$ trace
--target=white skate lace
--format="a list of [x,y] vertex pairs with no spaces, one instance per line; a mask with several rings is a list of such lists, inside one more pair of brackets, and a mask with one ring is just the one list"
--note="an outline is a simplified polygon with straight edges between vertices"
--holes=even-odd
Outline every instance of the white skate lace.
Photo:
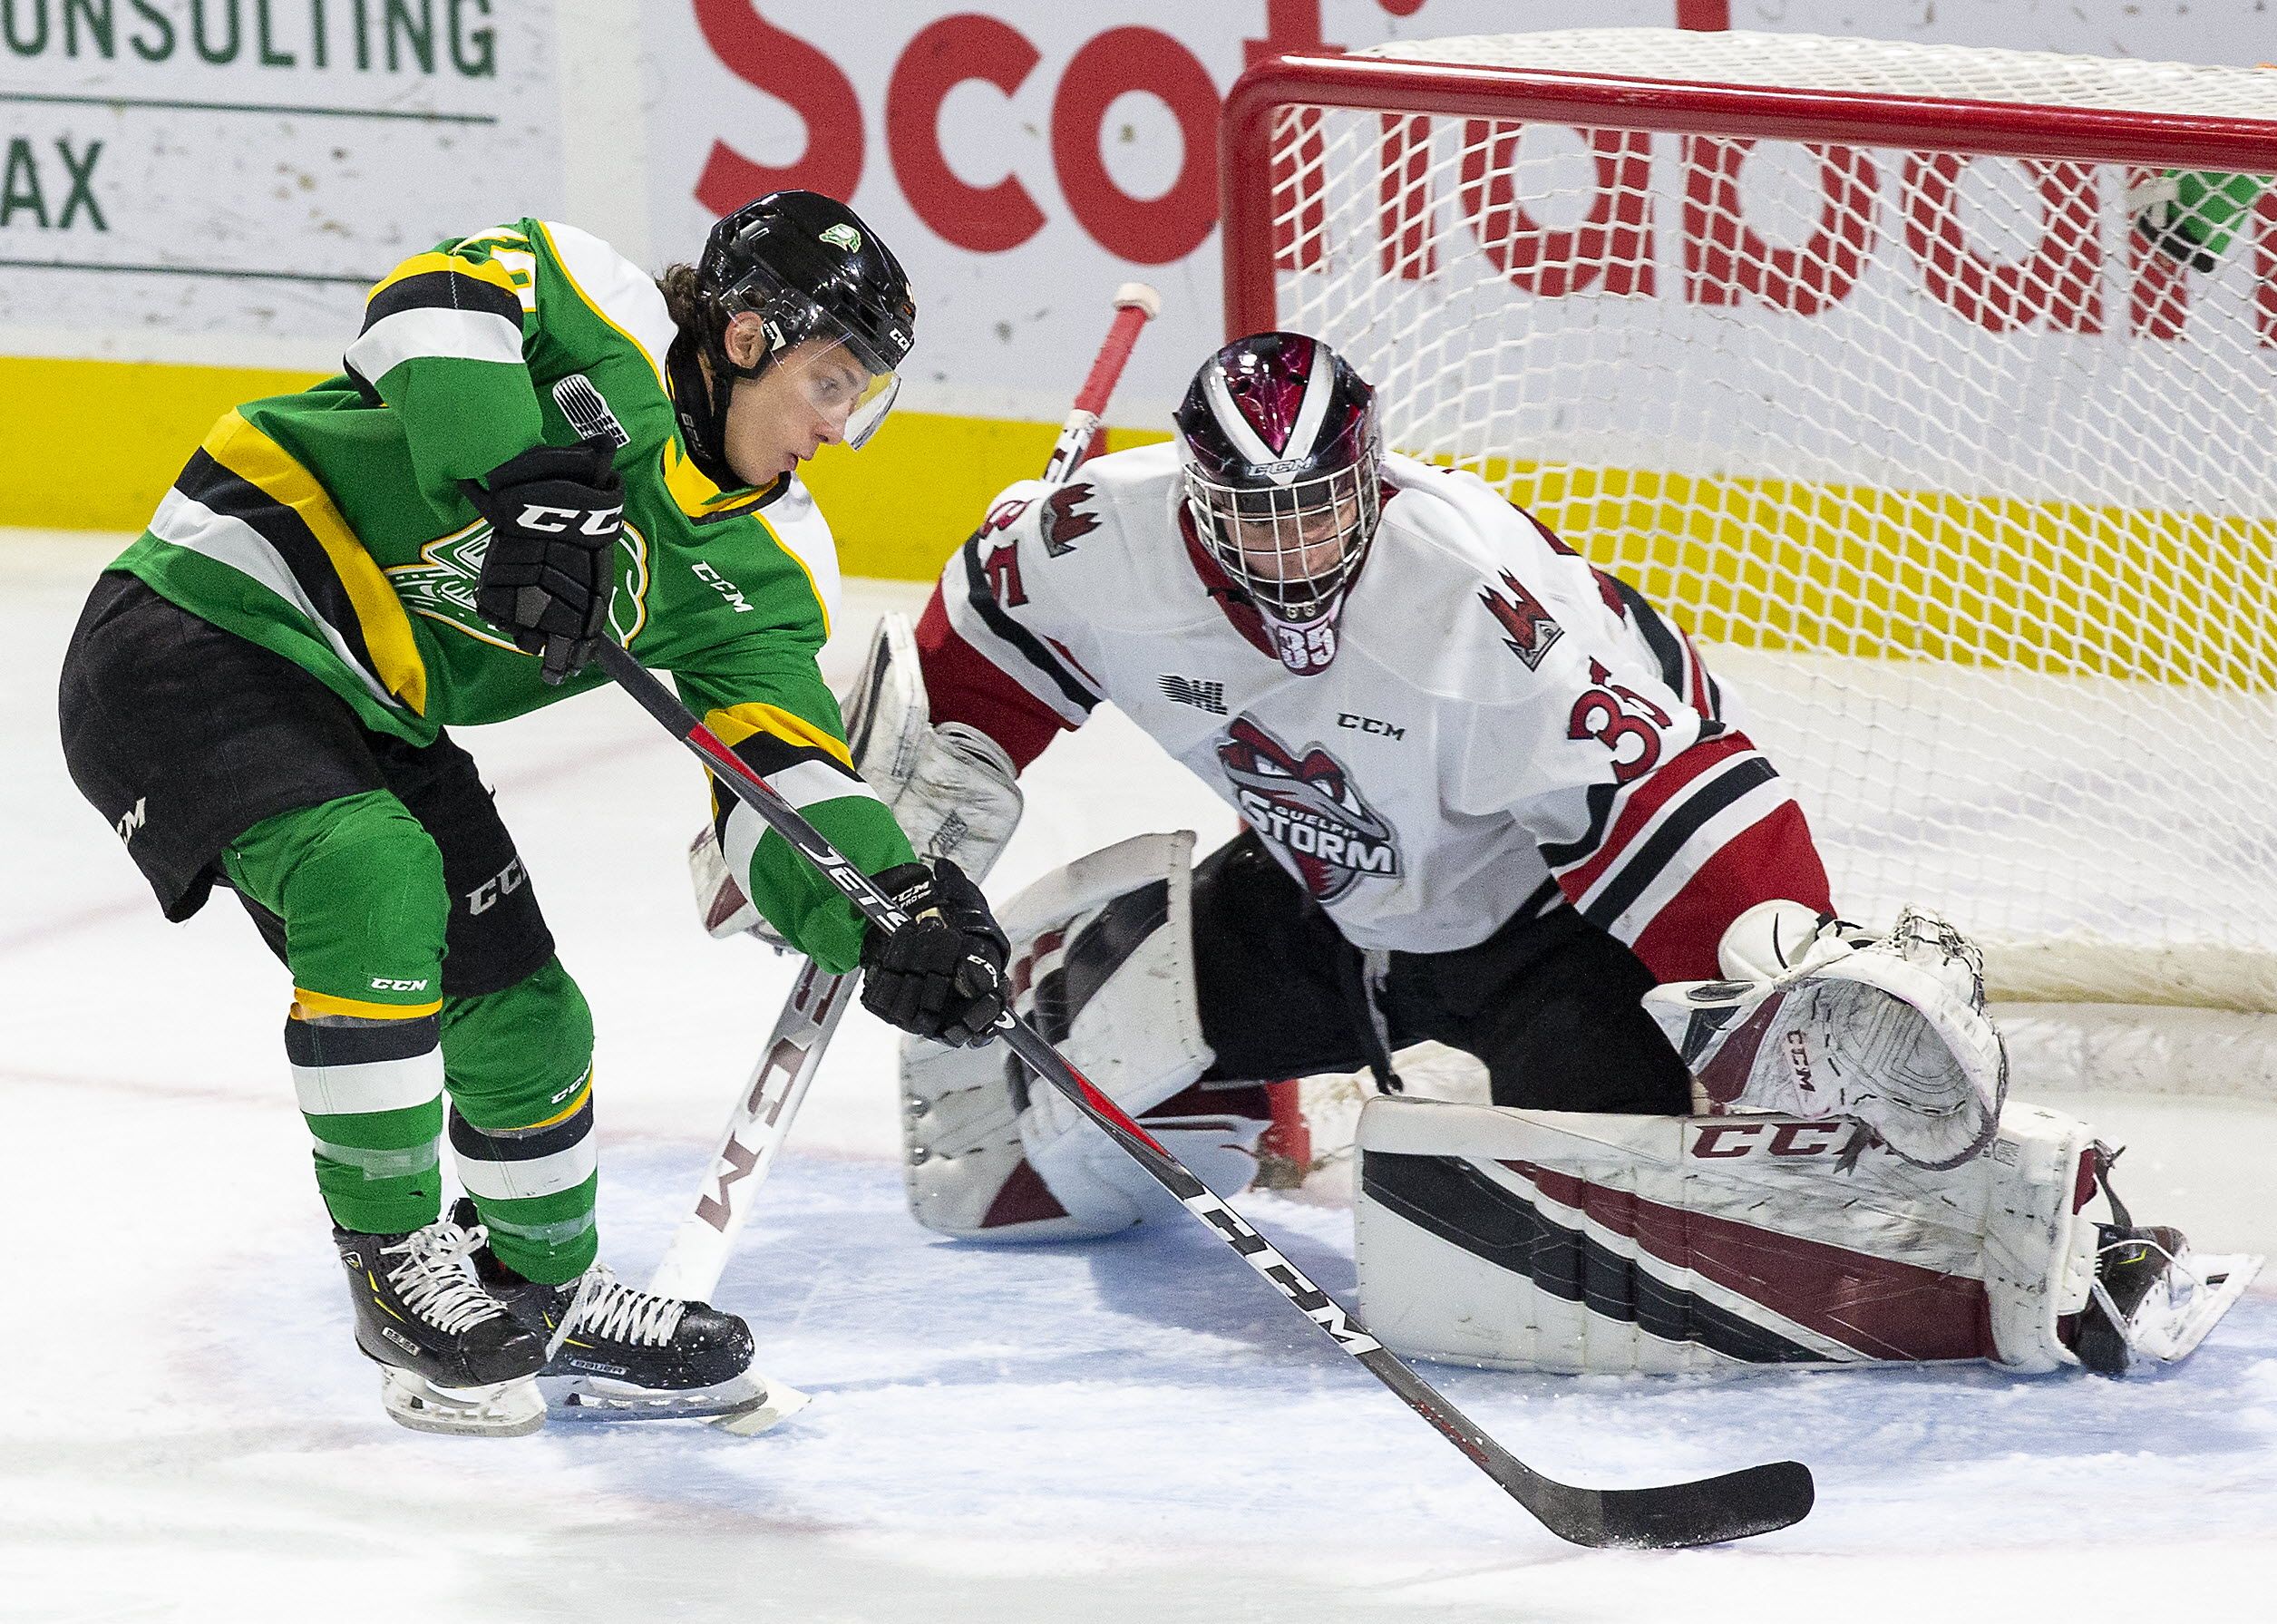
[[605,1264],[596,1264],[589,1272],[574,1316],[574,1328],[618,1342],[655,1346],[667,1345],[675,1335],[688,1306],[685,1299],[665,1297],[632,1288],[618,1280]]
[[388,1270],[387,1279],[406,1309],[446,1334],[456,1334],[504,1311],[482,1288],[472,1269],[471,1255],[488,1241],[484,1226],[463,1230],[446,1219],[410,1234],[395,1245],[381,1248],[382,1256],[401,1256],[404,1260]]

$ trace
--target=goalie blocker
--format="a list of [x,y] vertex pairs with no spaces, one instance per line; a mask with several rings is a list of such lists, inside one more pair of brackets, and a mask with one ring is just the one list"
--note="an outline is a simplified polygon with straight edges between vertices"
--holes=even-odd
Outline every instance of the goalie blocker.
[[1759,1364],[1848,1365],[1982,1360],[2026,1373],[2085,1364],[2106,1374],[2189,1354],[2247,1287],[2262,1259],[2195,1255],[2172,1229],[2137,1230],[2114,1195],[2110,1224],[2088,1212],[2111,1159],[2085,1123],[2035,1106],[2008,1104],[1986,1152],[1953,1168],[1929,1170],[1882,1151],[1848,1158],[1844,1121],[1778,1115],[1666,1118],[1573,1114],[1380,1097],[1360,1117],[1357,1247],[1361,1313],[1387,1346],[1413,1356],[1503,1368],[1580,1372],[1688,1372]]

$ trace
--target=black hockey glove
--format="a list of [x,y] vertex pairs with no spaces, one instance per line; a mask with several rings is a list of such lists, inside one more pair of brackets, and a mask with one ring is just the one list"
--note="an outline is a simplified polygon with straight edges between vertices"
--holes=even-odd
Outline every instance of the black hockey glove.
[[596,438],[572,447],[535,446],[493,469],[482,481],[463,481],[466,497],[492,528],[474,595],[477,610],[527,652],[541,656],[541,679],[557,686],[591,659],[598,638],[605,635],[616,573],[614,549],[622,527],[623,484],[611,464],[611,442]]
[[861,948],[862,1003],[880,1018],[920,1036],[953,1046],[975,1046],[988,1040],[1008,1004],[1004,971],[1009,942],[992,917],[980,892],[954,863],[944,859],[898,866],[873,877],[874,881],[911,919],[892,933],[871,927]]

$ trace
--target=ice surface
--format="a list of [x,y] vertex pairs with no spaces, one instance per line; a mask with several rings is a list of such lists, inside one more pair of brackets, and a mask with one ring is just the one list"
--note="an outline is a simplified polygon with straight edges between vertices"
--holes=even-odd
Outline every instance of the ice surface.
[[[1090,1248],[966,1249],[929,1238],[900,1210],[889,1036],[858,1009],[849,1017],[718,1298],[754,1319],[766,1368],[817,1395],[813,1409],[748,1442],[695,1426],[566,1425],[507,1443],[426,1438],[384,1421],[372,1371],[355,1353],[277,1041],[288,985],[226,899],[184,929],[165,928],[113,837],[68,785],[53,734],[53,673],[86,581],[115,542],[0,540],[0,1619],[33,1620],[1557,1620],[2007,1619],[2027,1616],[2267,1619],[2277,1605],[2277,1295],[2258,1289],[2186,1366],[2130,1384],[1977,1371],[1771,1375],[1723,1383],[1527,1377],[1433,1368],[1430,1376],[1526,1460],[1574,1481],[1631,1485],[1794,1455],[1818,1472],[1821,1507],[1798,1529],[1717,1551],[1588,1554],[1557,1543],[1195,1228],[1165,1225]],[[660,1251],[790,972],[751,943],[712,944],[695,925],[679,853],[703,807],[698,772],[625,700],[602,693],[502,730],[469,730],[598,1022],[606,1247],[636,1277]],[[2139,1099],[2080,1107],[2135,1140],[2127,1193],[2153,1219],[2180,1218],[2215,1250],[2277,1246],[2265,1178],[2277,1159],[2277,1107]],[[1030,815],[994,892],[1116,835],[1182,823],[1221,839],[1229,816],[1110,715],[1049,754],[1030,776]],[[1244,1210],[1332,1291],[1350,1289],[1348,1218],[1338,1209],[1259,1195]],[[906,591],[856,588],[831,666],[851,670],[868,616]]]

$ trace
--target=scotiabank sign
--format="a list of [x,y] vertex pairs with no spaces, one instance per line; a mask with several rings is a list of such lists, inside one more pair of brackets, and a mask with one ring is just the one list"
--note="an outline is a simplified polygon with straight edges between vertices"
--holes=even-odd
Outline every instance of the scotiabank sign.
[[1360,48],[1400,38],[1580,24],[1667,26],[1698,7],[1691,0],[1537,0],[1514,19],[1509,0],[1123,0],[1080,7],[1056,0],[988,0],[970,10],[878,0],[835,10],[754,0],[679,0],[647,14],[653,78],[648,135],[652,238],[657,258],[689,256],[712,219],[772,187],[801,185],[851,199],[910,267],[921,305],[915,395],[936,408],[1041,419],[1059,416],[1106,319],[1106,298],[1117,283],[1140,276],[1162,287],[1166,310],[1126,374],[1120,421],[1160,414],[1221,331],[1216,140],[1221,94],[1247,64],[1272,53]]
[[[1841,34],[1873,25],[1847,0],[1783,0],[1775,16],[1722,0],[981,0],[964,11],[914,0],[872,0],[834,9],[761,0],[676,0],[646,9],[649,226],[657,258],[691,255],[712,219],[771,187],[800,184],[850,198],[911,268],[921,312],[911,404],[990,415],[1056,419],[1096,342],[1111,289],[1135,275],[1161,287],[1166,309],[1134,359],[1114,415],[1123,422],[1159,417],[1222,330],[1215,150],[1221,98],[1245,66],[1270,54],[1358,49],[1406,39],[1572,26],[1753,26]],[[2075,175],[2050,169],[2044,264],[1997,265],[1967,240],[1951,199],[1971,183],[1949,159],[1884,175],[1869,153],[1830,150],[1823,170],[1827,243],[1766,240],[1747,224],[1743,149],[1705,145],[1688,157],[1683,207],[1650,220],[1608,212],[1576,228],[1535,222],[1484,157],[1458,177],[1458,210],[1513,283],[1542,297],[1576,290],[1594,267],[1650,278],[1656,256],[1604,251],[1603,238],[1625,231],[1685,235],[1683,287],[1600,290],[1715,297],[1735,289],[1805,313],[1843,300],[1842,268],[1873,259],[1857,202],[1874,190],[1903,201],[1891,230],[1918,256],[1932,293],[1983,324],[2087,331],[2124,319],[2150,335],[2177,312],[2160,267],[2139,271],[2124,316],[2101,308]],[[2204,0],[2184,17],[2085,23],[2068,7],[2022,7],[1993,23],[1951,18],[1947,8],[1893,5],[1890,33],[1912,39],[2222,62],[2269,54],[2248,0]],[[1603,133],[1596,153],[1607,199],[1637,195],[1625,172],[1649,161],[1641,138]],[[1393,206],[1383,229],[1400,276],[1432,276],[1428,256],[1400,251],[1426,228]],[[1383,173],[1400,174],[1400,154],[1387,151]]]

